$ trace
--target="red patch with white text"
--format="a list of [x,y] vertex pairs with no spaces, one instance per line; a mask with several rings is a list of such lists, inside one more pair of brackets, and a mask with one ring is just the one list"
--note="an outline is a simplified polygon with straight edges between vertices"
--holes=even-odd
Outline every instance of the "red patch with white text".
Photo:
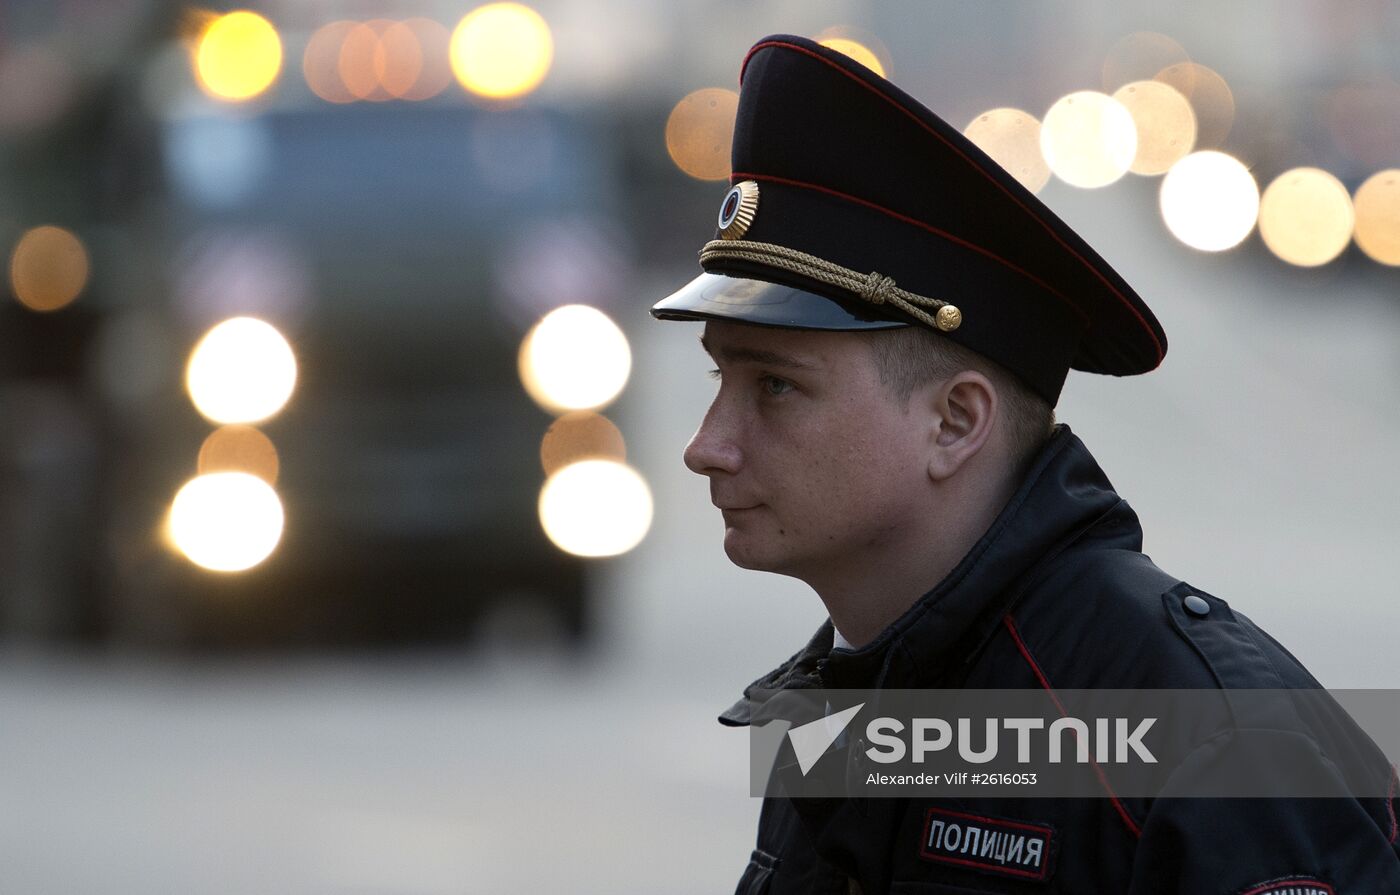
[[1336,890],[1330,885],[1310,877],[1292,877],[1277,879],[1256,884],[1241,891],[1238,895],[1336,895]]
[[926,818],[919,853],[921,859],[1018,879],[1040,881],[1048,880],[1052,872],[1054,829],[1047,825],[978,815],[938,808],[929,808]]

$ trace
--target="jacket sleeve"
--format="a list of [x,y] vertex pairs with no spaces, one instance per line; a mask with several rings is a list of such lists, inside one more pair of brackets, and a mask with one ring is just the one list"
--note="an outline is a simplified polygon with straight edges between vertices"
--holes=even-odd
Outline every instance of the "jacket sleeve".
[[[1305,735],[1281,731],[1249,731],[1250,736],[1218,739],[1200,746],[1174,771],[1160,797],[1153,801],[1143,824],[1134,860],[1130,895],[1347,895],[1354,893],[1400,893],[1400,868],[1392,768],[1384,769],[1389,792],[1379,795],[1350,796],[1339,772]],[[1337,794],[1326,797],[1234,798],[1210,797],[1211,792],[1229,792],[1242,775],[1253,778],[1248,786],[1233,791],[1261,791],[1272,774],[1296,791],[1316,792],[1328,787]],[[1298,787],[1300,768],[1307,779]]]

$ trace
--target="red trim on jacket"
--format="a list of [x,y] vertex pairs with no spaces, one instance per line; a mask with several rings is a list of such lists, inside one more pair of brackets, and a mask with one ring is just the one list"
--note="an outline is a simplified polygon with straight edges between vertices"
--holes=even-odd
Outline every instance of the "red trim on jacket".
[[[1031,654],[1020,634],[1010,613],[1003,617],[1003,622],[1021,654],[1028,664],[1042,687],[1050,695],[1062,717],[1068,717],[1067,711],[1045,675]],[[1090,763],[1103,788],[1108,794],[1115,809],[1124,823],[1135,838],[1141,838],[1141,829],[1129,814],[1113,790],[1100,766],[1091,758]],[[1077,738],[1079,733],[1071,729]]]

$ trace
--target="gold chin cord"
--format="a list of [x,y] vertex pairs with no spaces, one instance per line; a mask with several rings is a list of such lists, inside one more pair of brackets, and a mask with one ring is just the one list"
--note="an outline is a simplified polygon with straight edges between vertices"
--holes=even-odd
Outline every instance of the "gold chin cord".
[[862,274],[820,258],[783,246],[767,243],[718,239],[707,242],[700,252],[701,265],[712,260],[739,260],[753,262],[788,271],[850,292],[873,305],[890,305],[940,332],[952,332],[962,323],[962,314],[957,307],[945,301],[918,295],[897,287],[891,278],[875,272]]

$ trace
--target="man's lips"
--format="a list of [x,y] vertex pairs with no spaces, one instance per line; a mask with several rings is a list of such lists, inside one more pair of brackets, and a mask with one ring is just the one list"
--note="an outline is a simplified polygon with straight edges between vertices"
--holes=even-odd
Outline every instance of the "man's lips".
[[762,504],[758,504],[749,506],[725,506],[716,504],[717,508],[721,510],[721,512],[740,512],[758,508]]

